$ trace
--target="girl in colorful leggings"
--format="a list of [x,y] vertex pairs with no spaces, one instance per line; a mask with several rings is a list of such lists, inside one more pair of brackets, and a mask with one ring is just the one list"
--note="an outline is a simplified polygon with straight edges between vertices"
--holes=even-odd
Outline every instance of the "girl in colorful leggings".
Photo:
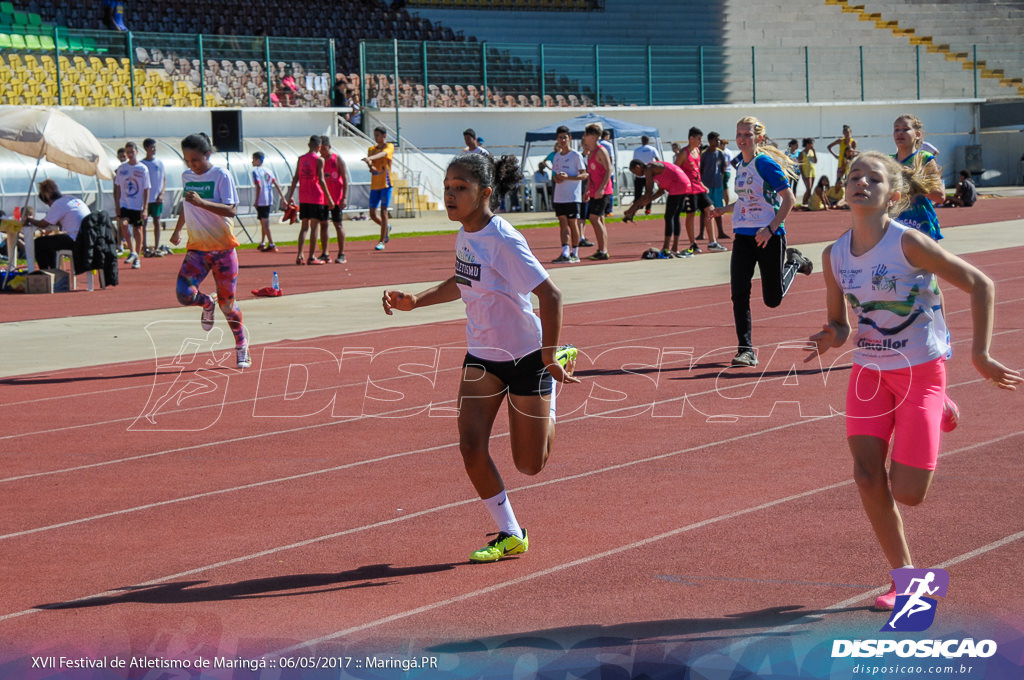
[[[170,240],[173,245],[179,245],[182,226],[188,226],[188,243],[186,256],[178,275],[176,291],[180,304],[187,306],[202,306],[201,325],[206,332],[213,328],[215,307],[219,306],[227,320],[236,342],[237,368],[247,368],[252,365],[241,312],[235,301],[235,295],[238,266],[236,249],[238,243],[233,234],[232,223],[239,200],[233,179],[226,170],[212,165],[209,159],[212,149],[210,140],[203,132],[185,137],[181,143],[184,159],[188,169],[182,175],[184,198],[180,215]],[[201,293],[198,285],[212,272],[216,286],[216,296]]]
[[[970,295],[973,324],[972,362],[979,373],[998,389],[1014,390],[1024,379],[989,355],[994,313],[994,284],[981,271],[937,245],[931,238],[890,218],[903,209],[910,181],[920,181],[921,168],[903,168],[894,159],[877,152],[866,152],[852,162],[846,182],[846,195],[854,226],[822,253],[829,323],[809,339],[815,345],[810,360],[831,348],[842,346],[851,333],[847,302],[857,318],[851,373],[846,402],[847,439],[854,459],[854,478],[866,513],[892,571],[913,566],[897,502],[915,507],[923,501],[932,482],[938,456],[940,433],[950,415],[945,406],[945,362],[948,350],[948,336],[938,293],[937,275]],[[874,602],[877,610],[892,610],[897,594],[894,585]],[[892,461],[888,473],[885,466],[891,450]]]

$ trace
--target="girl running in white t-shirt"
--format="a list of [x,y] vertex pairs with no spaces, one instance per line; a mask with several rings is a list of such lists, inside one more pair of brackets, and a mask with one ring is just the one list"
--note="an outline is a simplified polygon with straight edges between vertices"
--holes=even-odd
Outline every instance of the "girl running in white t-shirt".
[[[528,550],[528,535],[515,518],[501,477],[488,451],[492,426],[507,392],[511,450],[518,471],[534,476],[544,468],[552,447],[555,429],[555,394],[552,380],[565,383],[580,382],[572,376],[576,355],[575,347],[558,347],[562,316],[562,296],[519,232],[492,211],[497,197],[507,194],[522,178],[515,156],[504,156],[497,160],[475,153],[462,155],[449,164],[444,182],[445,205],[449,218],[462,224],[456,243],[455,275],[416,296],[399,290],[384,290],[383,311],[391,313],[462,299],[467,307],[467,347],[458,399],[458,423],[461,453],[468,476],[498,527],[497,537],[469,556],[472,562],[490,562]],[[530,293],[539,299],[539,313],[533,313]]]
[[[177,279],[176,290],[178,301],[184,306],[202,306],[201,325],[206,332],[213,328],[215,308],[219,305],[235,338],[237,368],[249,368],[251,362],[241,311],[235,302],[236,284],[238,274],[237,241],[233,234],[232,223],[239,201],[233,178],[227,171],[211,164],[209,157],[213,149],[207,134],[199,133],[184,138],[180,144],[187,169],[182,176],[184,199],[176,226],[170,238],[172,244],[179,245],[182,227],[188,227],[187,251]],[[212,272],[216,287],[216,297],[199,291],[199,284]]]
[[[942,248],[926,236],[889,218],[904,208],[908,179],[916,169],[902,169],[896,161],[876,151],[858,155],[850,167],[845,192],[854,226],[822,253],[827,295],[828,324],[810,338],[815,353],[808,360],[846,342],[851,333],[847,302],[857,317],[852,369],[847,396],[847,437],[854,461],[854,478],[872,528],[892,569],[913,566],[897,502],[912,506],[922,503],[934,477],[944,413],[945,376],[948,336],[941,309],[936,275],[970,294],[973,323],[972,360],[978,372],[996,387],[1011,390],[1024,381],[1019,373],[1002,365],[989,355],[994,313],[994,285],[981,271]],[[875,609],[892,610],[897,593],[894,586],[876,600]],[[885,471],[891,443],[892,463]]]

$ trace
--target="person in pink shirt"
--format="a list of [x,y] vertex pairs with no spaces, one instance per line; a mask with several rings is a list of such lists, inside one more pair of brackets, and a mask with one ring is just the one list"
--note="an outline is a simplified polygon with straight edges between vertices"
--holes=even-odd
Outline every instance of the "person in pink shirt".
[[[317,231],[315,223],[319,223],[321,232],[326,234],[328,213],[329,208],[333,209],[335,204],[329,194],[324,173],[324,159],[320,156],[321,136],[312,134],[308,142],[309,152],[300,157],[286,199],[290,203],[297,185],[299,189],[299,202],[301,225],[298,241],[298,252],[296,264],[325,264],[315,256],[316,250]],[[306,235],[312,225],[308,260],[303,261],[302,250]],[[323,250],[327,250],[325,242]]]
[[[691,182],[683,169],[673,163],[666,163],[656,160],[645,164],[639,160],[632,160],[629,166],[630,171],[639,178],[645,179],[645,188],[642,194],[624,213],[624,221],[631,221],[636,212],[648,205],[664,194],[668,194],[665,209],[665,233],[663,247],[661,252],[664,257],[672,257],[683,258],[692,257],[692,253],[687,250],[679,251],[679,240],[681,232],[680,215],[687,195],[691,195],[693,190]],[[652,190],[655,182],[659,188],[656,193]]]
[[[694,220],[696,213],[708,211],[714,207],[708,195],[708,188],[702,183],[700,169],[701,159],[700,148],[703,137],[703,131],[696,127],[690,127],[687,147],[683,148],[674,160],[685,172],[691,183],[691,190],[684,200],[683,211],[686,215],[686,228],[690,244],[688,251],[693,255],[702,251],[696,242],[694,228]],[[728,250],[717,242],[716,225],[712,222],[711,226],[706,226],[709,240],[708,250],[720,252]]]
[[607,151],[600,143],[602,128],[599,124],[593,123],[586,126],[582,140],[584,148],[588,151],[587,162],[589,204],[588,209],[590,221],[594,228],[597,251],[588,257],[589,260],[608,260],[607,233],[605,223],[605,216],[612,197],[612,168],[611,159]]
[[[347,191],[350,181],[347,166],[344,161],[338,154],[332,153],[330,139],[326,136],[321,136],[320,154],[324,161],[324,175],[326,183],[327,193],[335,204],[330,210],[330,218],[334,225],[338,244],[338,255],[334,263],[346,263],[346,258],[344,254],[345,236],[343,224],[343,210],[346,206],[346,199]],[[322,251],[320,259],[325,262],[330,262],[329,249],[329,239],[327,225],[324,221],[321,225],[321,241]]]

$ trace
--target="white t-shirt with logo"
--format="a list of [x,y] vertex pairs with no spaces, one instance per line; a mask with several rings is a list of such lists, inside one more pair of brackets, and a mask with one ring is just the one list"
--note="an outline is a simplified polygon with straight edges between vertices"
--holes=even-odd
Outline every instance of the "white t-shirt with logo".
[[76,239],[83,219],[91,213],[87,205],[77,197],[69,196],[63,196],[54,201],[49,207],[48,213],[41,219],[51,225],[60,225],[61,230],[72,239]]
[[[553,176],[563,171],[570,177],[574,177],[585,171],[586,163],[581,154],[577,151],[570,149],[565,154],[555,153],[552,162]],[[568,180],[555,184],[553,199],[553,203],[569,203],[574,202],[578,203],[582,201],[581,181],[575,180]]]
[[116,185],[120,187],[119,207],[140,212],[148,206],[144,196],[145,190],[152,187],[148,168],[141,162],[133,164],[126,162],[118,168],[114,181]]
[[[189,233],[188,250],[207,251],[228,250],[238,246],[238,242],[233,233],[233,218],[219,215],[183,200],[184,221]],[[207,172],[199,175],[188,169],[182,174],[183,192],[194,191],[203,199],[225,205],[238,205],[239,201],[233,178],[225,169],[213,165]]]
[[466,307],[467,321],[466,335],[468,352],[478,358],[491,361],[509,361],[521,358],[540,349],[542,342],[541,322],[533,310],[530,292],[548,278],[548,273],[533,254],[523,236],[509,222],[495,215],[482,230],[475,232],[458,231],[456,243],[455,279]]
[[260,207],[273,205],[273,183],[276,179],[269,170],[262,166],[258,166],[253,169],[252,175],[255,183],[259,182],[260,192],[255,204]]

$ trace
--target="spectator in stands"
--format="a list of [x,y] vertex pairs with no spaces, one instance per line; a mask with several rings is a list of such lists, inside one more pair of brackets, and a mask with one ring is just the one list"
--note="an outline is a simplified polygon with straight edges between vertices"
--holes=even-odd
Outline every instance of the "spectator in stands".
[[944,207],[972,207],[977,200],[978,196],[977,190],[969,172],[966,170],[959,171],[959,178],[954,196],[947,199],[943,204]]
[[[338,246],[338,255],[334,263],[346,263],[346,258],[344,253],[345,235],[342,221],[350,179],[347,166],[340,155],[333,153],[329,137],[321,136],[320,154],[324,161],[324,173],[328,192],[335,205],[330,211],[330,218],[334,225]],[[320,259],[327,263],[331,261],[328,248],[329,240],[326,222],[321,226],[321,243],[323,250]]]
[[346,91],[347,106],[351,108],[350,112],[346,114],[346,120],[351,124],[361,130],[362,130],[362,119],[361,108],[357,96],[351,88]]
[[349,106],[347,92],[348,92],[344,74],[339,73],[335,75],[335,82],[332,91],[332,106],[338,108],[343,108]]
[[150,199],[148,205],[148,217],[153,220],[154,234],[153,249],[145,248],[145,226],[143,230],[143,254],[147,257],[162,257],[172,250],[166,246],[161,246],[162,218],[164,195],[166,187],[166,172],[162,160],[156,158],[156,140],[147,137],[142,144],[146,155],[142,162],[147,168],[149,172],[151,185]]
[[[326,233],[326,225],[329,209],[335,206],[327,188],[324,172],[324,160],[320,155],[321,139],[320,135],[311,135],[308,144],[308,152],[299,158],[286,199],[290,204],[297,184],[299,188],[299,204],[301,225],[298,241],[297,265],[321,265],[325,263],[316,257],[317,233]],[[308,260],[303,260],[302,251],[307,231],[310,239]],[[323,244],[323,250],[327,252],[327,244]]]
[[803,147],[798,157],[799,163],[799,173],[802,178],[805,189],[802,201],[803,206],[808,207],[816,175],[816,167],[817,157],[814,148],[814,139],[809,137],[802,140]]
[[293,75],[287,74],[281,80],[277,93],[282,105],[286,107],[292,107],[296,105],[296,100],[299,88]]
[[471,128],[467,128],[463,133],[465,144],[463,151],[467,153],[477,153],[489,156],[491,155],[485,148],[479,145],[479,140],[475,131]]
[[122,0],[102,0],[102,17],[103,23],[108,29],[122,31],[126,31],[127,29],[124,19],[124,6]]
[[129,142],[124,146],[127,159],[117,170],[113,184],[115,216],[124,240],[128,242],[130,253],[124,263],[138,270],[141,266],[140,256],[143,244],[143,228],[147,220],[149,198],[151,190],[151,184],[148,168],[137,159],[137,145],[133,142]]
[[379,126],[374,129],[375,146],[369,147],[367,156],[361,160],[368,165],[371,175],[370,196],[369,200],[370,218],[380,226],[380,240],[374,248],[378,251],[383,251],[389,240],[390,228],[388,210],[392,186],[391,173],[394,150],[394,145],[386,140],[386,128]]
[[[646,135],[641,137],[641,145],[634,150],[632,160],[641,162],[646,166],[652,162],[661,160],[661,155],[658,149],[654,146],[650,144],[650,138]],[[634,179],[634,198],[633,202],[637,203],[644,194],[646,186],[646,178],[637,175]],[[651,204],[649,201],[644,209],[646,214],[651,214]]]
[[[856,150],[857,146],[857,142],[852,137],[852,131],[850,125],[843,125],[841,138],[835,140],[828,145],[827,149],[838,161],[837,172],[835,184],[843,184],[850,158],[847,154],[848,149]],[[838,146],[838,153],[833,149]]]
[[24,216],[23,225],[46,229],[56,226],[60,229],[54,233],[36,238],[34,242],[36,260],[40,269],[53,269],[56,265],[56,253],[60,250],[72,250],[83,219],[91,213],[88,206],[77,197],[63,196],[54,180],[46,180],[39,183],[39,199],[50,208],[42,219],[33,219],[30,214]]

